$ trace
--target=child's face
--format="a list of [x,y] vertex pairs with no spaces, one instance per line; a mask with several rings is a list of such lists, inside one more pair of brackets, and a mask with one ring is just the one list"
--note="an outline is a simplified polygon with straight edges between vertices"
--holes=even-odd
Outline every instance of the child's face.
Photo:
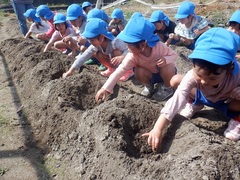
[[66,30],[66,27],[65,23],[60,23],[56,24],[56,26],[57,30],[61,32]]
[[48,21],[42,16],[39,17],[44,21]]
[[209,70],[204,69],[199,67],[200,66],[194,65],[193,69],[194,75],[194,77],[196,81],[204,86],[209,86],[213,87],[218,85],[221,81],[222,82],[225,77],[227,73],[227,70],[221,70],[221,73],[218,75],[213,74],[209,74]]
[[81,27],[82,23],[82,16],[78,17],[78,18],[74,20],[70,20],[70,22],[73,26],[77,27]]
[[156,21],[158,22],[154,22],[154,24],[156,28],[156,30],[161,30],[163,27],[163,21]]
[[118,24],[116,23],[119,23],[121,20],[121,18],[115,18],[113,19],[114,23]]
[[129,43],[125,43],[127,44],[128,51],[134,54],[139,54],[140,52],[139,48],[134,44]]
[[85,13],[88,14],[88,13],[92,8],[92,6],[89,6],[85,8]]
[[186,24],[190,22],[191,20],[191,15],[190,15],[187,17],[182,19],[178,19],[178,21],[182,24]]
[[104,36],[103,35],[99,35],[101,36],[98,36],[94,38],[90,38],[88,39],[93,46],[98,47],[101,45],[104,40]]
[[27,21],[32,22],[33,22],[32,18],[31,17],[27,17]]

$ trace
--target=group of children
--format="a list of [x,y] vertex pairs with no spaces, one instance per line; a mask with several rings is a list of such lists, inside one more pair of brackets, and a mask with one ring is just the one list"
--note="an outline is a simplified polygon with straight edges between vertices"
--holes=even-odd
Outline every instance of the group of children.
[[[230,20],[228,29],[220,28],[209,28],[206,18],[194,14],[195,6],[191,1],[185,1],[180,5],[176,14],[177,24],[169,19],[162,11],[158,10],[154,11],[148,21],[140,12],[135,12],[127,22],[124,18],[123,11],[117,8],[111,14],[111,20],[103,10],[93,8],[90,2],[84,2],[81,6],[77,4],[73,4],[68,7],[66,17],[64,14],[53,12],[45,5],[41,5],[35,10],[28,10],[24,15],[35,23],[36,28],[29,29],[44,29],[44,31],[36,36],[38,38],[47,42],[44,52],[54,46],[56,49],[70,51],[66,53],[76,58],[70,69],[63,74],[63,78],[70,76],[86,62],[93,59],[107,68],[99,74],[109,78],[95,96],[96,102],[105,100],[107,96],[113,92],[114,87],[118,81],[125,81],[134,75],[136,79],[144,85],[144,90],[140,93],[144,96],[151,97],[158,101],[163,101],[169,99],[166,103],[153,129],[148,133],[143,134],[143,136],[148,136],[148,144],[155,149],[161,142],[163,129],[173,118],[178,113],[187,118],[191,118],[195,112],[199,111],[206,105],[222,111],[230,119],[228,127],[224,133],[225,137],[232,140],[240,140],[240,79],[239,64],[236,57],[240,42],[240,10],[237,10],[232,16]],[[193,61],[193,67],[185,76],[177,74],[177,68],[174,66],[177,58],[177,53],[171,49],[171,44],[179,45],[183,45],[192,50],[192,54],[188,57]],[[48,29],[45,21],[50,25]],[[26,37],[30,36],[29,32]],[[157,89],[155,89],[157,83]]]

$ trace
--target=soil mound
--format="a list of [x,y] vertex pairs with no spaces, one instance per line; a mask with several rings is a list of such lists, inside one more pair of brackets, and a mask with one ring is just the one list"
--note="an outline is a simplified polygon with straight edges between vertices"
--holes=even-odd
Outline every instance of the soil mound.
[[[4,40],[0,45],[12,79],[18,91],[23,107],[20,113],[25,116],[31,126],[35,142],[28,142],[28,146],[35,146],[40,148],[46,157],[54,159],[53,165],[59,164],[61,170],[57,174],[58,178],[77,177],[83,179],[180,179],[227,179],[239,179],[239,144],[226,140],[222,135],[226,125],[224,117],[218,112],[210,109],[199,112],[191,121],[187,120],[180,116],[176,116],[173,123],[168,129],[158,153],[154,154],[146,144],[146,139],[141,137],[142,133],[148,131],[154,124],[164,103],[160,103],[143,97],[139,93],[143,87],[133,78],[125,83],[119,83],[116,88],[112,97],[101,104],[96,104],[94,98],[96,92],[107,79],[98,74],[96,66],[84,66],[80,72],[66,79],[61,79],[62,75],[72,62],[59,52],[41,52],[45,44],[30,40],[26,40],[19,38]],[[178,47],[177,51],[180,56],[178,63],[179,71],[185,72],[191,65],[186,57],[188,52]]]

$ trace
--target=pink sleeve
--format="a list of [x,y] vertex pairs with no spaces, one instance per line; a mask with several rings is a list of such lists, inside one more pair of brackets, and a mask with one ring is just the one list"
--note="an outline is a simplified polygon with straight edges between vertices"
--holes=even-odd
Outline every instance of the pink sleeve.
[[131,53],[128,53],[125,57],[121,64],[118,67],[110,76],[105,83],[102,88],[106,90],[111,93],[113,93],[113,89],[114,87],[117,83],[120,78],[124,75],[125,71],[126,71],[134,67],[135,66],[134,63],[133,57]]
[[161,115],[162,113],[167,120],[172,121],[173,117],[185,106],[188,100],[189,95],[192,89],[192,88],[196,87],[196,84],[194,78],[193,80],[192,71],[191,69],[184,77],[174,94],[172,98],[169,99],[166,103],[164,107],[161,111]]
[[53,23],[48,22],[50,26],[50,27],[46,33],[45,34],[46,36],[51,38],[55,30],[54,25]]
[[166,45],[164,43],[160,42],[161,45],[157,47],[160,49],[158,49],[161,53],[164,58],[166,59],[166,63],[168,64],[175,63],[177,59],[178,56],[176,52]]

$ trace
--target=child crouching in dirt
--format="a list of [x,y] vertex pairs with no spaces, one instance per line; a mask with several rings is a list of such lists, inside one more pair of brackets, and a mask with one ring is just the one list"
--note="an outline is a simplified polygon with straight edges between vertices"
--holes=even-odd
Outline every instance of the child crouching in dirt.
[[206,18],[201,16],[202,17],[198,16],[194,13],[195,7],[195,6],[192,2],[186,1],[179,6],[176,16],[174,17],[178,20],[178,24],[175,28],[174,33],[170,33],[168,39],[165,43],[168,45],[170,45],[174,39],[176,45],[181,45],[185,46],[189,49],[193,50],[194,48],[195,42],[197,39],[201,34],[209,29],[208,24]]
[[[228,23],[229,26],[228,29],[229,30],[239,35],[240,37],[240,10],[236,10],[232,15]],[[240,54],[238,54],[237,53],[236,58],[240,60]],[[240,52],[240,43],[238,47],[238,52]]]
[[49,25],[50,26],[49,30],[45,33],[40,33],[36,35],[37,39],[44,40],[42,41],[48,42],[52,36],[52,34],[53,34],[55,30],[53,22],[54,17],[56,13],[57,12],[52,12],[47,5],[41,5],[37,7],[36,12],[36,17],[40,17],[43,21],[46,21]]
[[46,33],[48,31],[50,27],[48,23],[44,21],[43,20],[42,22],[40,18],[35,16],[36,12],[36,10],[34,9],[28,9],[23,15],[26,17],[29,22],[33,22],[32,23],[27,33],[26,32],[25,38],[30,38],[32,33],[37,34],[42,33]]
[[[72,75],[74,71],[78,69],[90,58],[94,55],[100,62],[102,64],[108,68],[107,70],[100,72],[100,74],[107,77],[111,75],[115,70],[117,66],[121,63],[128,51],[127,50],[126,44],[122,41],[114,37],[112,33],[107,31],[107,27],[109,25],[104,21],[98,18],[91,18],[88,22],[85,29],[84,33],[82,35],[88,39],[90,41],[91,45],[85,50],[83,54],[79,55],[71,67],[67,72],[63,74],[63,78],[67,78],[65,77]],[[125,81],[129,79],[133,74],[133,73],[132,69],[129,69],[120,79],[121,81]]]
[[55,29],[56,29],[48,43],[45,48],[44,51],[45,52],[51,48],[54,45],[55,48],[59,50],[64,49],[69,46],[63,40],[64,37],[69,36],[74,36],[76,35],[74,31],[67,22],[66,20],[66,16],[64,14],[58,13],[54,16],[54,20],[53,24],[55,25]]
[[172,79],[171,83],[180,83],[172,98],[167,101],[164,107],[161,111],[161,114],[151,131],[142,135],[148,137],[148,143],[154,150],[158,147],[162,140],[162,133],[167,124],[172,121],[173,118],[178,112],[186,118],[191,118],[195,112],[199,111],[206,105],[222,111],[227,117],[231,118],[228,124],[228,128],[224,132],[225,137],[232,140],[240,140],[240,75],[239,66],[240,66],[235,57],[240,39],[237,35],[223,28],[212,28],[206,32],[197,40],[195,49],[188,57],[192,59],[193,67],[183,78],[179,75]]
[[154,90],[154,83],[162,83],[164,84],[159,86],[157,91],[152,97],[156,100],[161,101],[166,99],[173,95],[173,89],[170,85],[170,79],[175,75],[176,71],[175,66],[175,62],[177,58],[177,53],[160,41],[159,37],[154,34],[155,26],[149,21],[140,15],[138,14],[131,18],[125,28],[117,37],[125,42],[130,52],[126,56],[122,63],[116,70],[108,79],[101,89],[97,93],[95,98],[97,102],[103,100],[105,100],[108,95],[112,93],[114,87],[118,81],[119,78],[123,75],[125,71],[134,68],[134,72],[136,79],[146,86],[145,87],[141,94],[145,96],[148,96],[152,94]]

